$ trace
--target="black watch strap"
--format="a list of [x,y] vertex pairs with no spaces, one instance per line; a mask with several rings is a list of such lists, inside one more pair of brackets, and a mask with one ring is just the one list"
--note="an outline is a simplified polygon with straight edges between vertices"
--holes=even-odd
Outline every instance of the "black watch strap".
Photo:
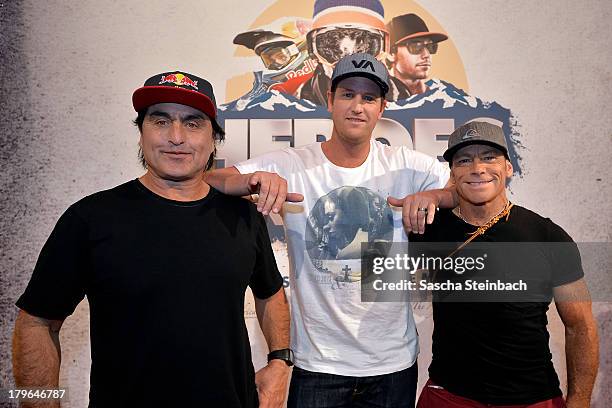
[[294,363],[294,355],[292,350],[290,349],[279,349],[281,350],[276,350],[269,353],[267,357],[268,362],[269,362],[274,359],[276,359],[283,360],[287,365],[288,366],[292,366]]

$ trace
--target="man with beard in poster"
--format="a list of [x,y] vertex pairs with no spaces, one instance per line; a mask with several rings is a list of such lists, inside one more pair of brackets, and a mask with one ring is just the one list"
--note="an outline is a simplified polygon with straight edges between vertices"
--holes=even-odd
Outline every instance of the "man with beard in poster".
[[[204,182],[202,174],[212,166],[217,143],[224,139],[224,131],[216,122],[217,111],[212,86],[204,79],[182,72],[169,72],[151,77],[133,95],[133,107],[139,113],[135,121],[140,132],[141,159],[146,172],[143,176],[109,190],[96,193],[76,202],[62,215],[42,250],[28,286],[17,302],[20,311],[15,324],[13,347],[13,371],[18,388],[42,387],[46,389],[58,388],[60,368],[59,332],[65,318],[73,313],[80,301],[87,295],[90,310],[91,356],[90,407],[247,407],[283,407],[291,361],[289,346],[289,313],[281,276],[277,268],[263,218],[248,201],[222,194]],[[270,350],[268,365],[255,374],[252,366],[249,341],[244,319],[244,298],[247,285],[253,290],[257,315]],[[59,402],[39,401],[26,406],[59,406]]]
[[[448,167],[436,159],[402,146],[386,146],[372,139],[372,132],[387,105],[384,96],[388,90],[387,68],[370,54],[360,53],[344,57],[335,66],[326,96],[333,123],[332,136],[328,141],[271,152],[225,169],[214,171],[207,175],[207,182],[227,193],[241,195],[256,192],[260,194],[258,208],[265,214],[271,211],[278,213],[282,208],[290,262],[292,341],[296,365],[293,371],[289,395],[289,408],[312,408],[324,406],[413,407],[416,392],[418,339],[410,304],[406,302],[361,302],[361,276],[360,255],[348,242],[358,237],[364,242],[374,242],[379,239],[405,242],[407,237],[402,224],[403,218],[416,231],[424,230],[425,218],[418,208],[430,208],[432,216],[436,206],[452,207],[456,201],[452,190],[442,189],[448,180]],[[338,249],[325,235],[330,228],[348,233]],[[340,207],[345,208],[341,217],[328,213]],[[303,205],[291,204],[281,206],[286,198],[290,201],[303,201]],[[354,192],[366,202],[360,210]],[[391,205],[403,205],[403,212],[390,210]],[[304,194],[287,193],[288,189]],[[391,198],[410,196],[402,200]],[[373,222],[363,222],[371,217]]]
[[[451,179],[456,187],[459,205],[453,209],[441,209],[423,235],[410,234],[411,242],[436,243],[463,243],[453,254],[465,249],[476,248],[473,243],[490,243],[482,251],[488,254],[486,273],[504,277],[506,282],[523,275],[533,287],[529,293],[494,294],[498,300],[482,302],[491,293],[483,293],[477,297],[452,297],[457,303],[440,297],[433,304],[434,328],[432,346],[433,357],[429,370],[430,377],[419,398],[418,408],[475,408],[498,407],[549,408],[585,408],[590,407],[590,400],[598,366],[598,343],[597,326],[592,314],[590,296],[585,282],[578,248],[569,235],[551,220],[510,202],[506,195],[506,182],[513,172],[502,127],[485,122],[470,122],[458,128],[451,134],[444,157],[451,165]],[[552,298],[565,328],[565,344],[568,390],[564,403],[550,352],[546,313]],[[463,276],[451,271],[438,271],[436,281],[457,280]],[[530,246],[508,245],[495,247],[492,243],[529,242]],[[513,251],[520,251],[521,256],[513,255]],[[491,253],[501,253],[497,258]]]
[[432,55],[438,51],[438,43],[446,40],[448,36],[442,33],[430,32],[424,21],[418,16],[414,14],[407,14],[395,17],[388,23],[387,28],[390,34],[390,55],[389,55],[391,79],[392,86],[387,99],[391,101],[402,100],[414,95],[426,92],[429,88],[426,83],[432,66]]

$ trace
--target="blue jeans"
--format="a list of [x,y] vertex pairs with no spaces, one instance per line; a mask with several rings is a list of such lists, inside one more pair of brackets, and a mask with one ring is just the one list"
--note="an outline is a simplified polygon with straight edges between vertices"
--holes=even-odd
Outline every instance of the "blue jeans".
[[287,408],[409,408],[414,408],[416,396],[416,391],[418,375],[416,362],[412,367],[396,372],[383,375],[364,377],[353,377],[313,372],[294,367],[290,387]]

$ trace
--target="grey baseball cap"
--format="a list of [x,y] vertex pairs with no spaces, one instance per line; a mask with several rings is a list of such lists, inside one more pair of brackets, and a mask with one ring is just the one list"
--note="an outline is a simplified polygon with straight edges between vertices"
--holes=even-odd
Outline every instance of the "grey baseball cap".
[[491,146],[501,150],[507,159],[509,159],[508,150],[504,133],[501,127],[487,122],[474,121],[465,124],[454,130],[449,137],[448,148],[443,155],[444,159],[452,164],[452,159],[455,153],[460,149],[466,146],[474,144],[482,144]]
[[360,76],[368,78],[375,82],[381,89],[383,97],[389,89],[388,80],[388,71],[385,65],[379,61],[370,54],[364,53],[357,53],[345,56],[338,61],[334,68],[331,80],[331,91],[334,92],[337,86],[340,81],[346,78],[356,76]]

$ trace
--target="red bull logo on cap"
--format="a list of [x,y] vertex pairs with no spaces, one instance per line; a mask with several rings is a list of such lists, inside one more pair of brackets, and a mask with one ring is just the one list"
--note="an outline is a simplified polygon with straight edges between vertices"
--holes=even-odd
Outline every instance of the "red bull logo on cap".
[[159,84],[170,83],[177,85],[188,86],[192,87],[198,91],[197,82],[199,81],[194,81],[190,78],[180,73],[173,73],[175,74],[162,75]]

